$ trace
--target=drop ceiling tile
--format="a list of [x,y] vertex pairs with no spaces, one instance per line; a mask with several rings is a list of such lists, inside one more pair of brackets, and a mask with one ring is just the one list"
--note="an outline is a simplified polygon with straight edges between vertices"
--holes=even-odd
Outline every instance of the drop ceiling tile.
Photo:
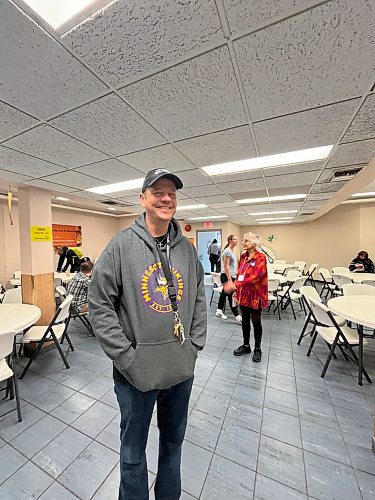
[[22,13],[12,2],[2,1],[0,5],[0,19],[4,20],[0,32],[0,43],[2,54],[1,98],[18,108],[33,115],[43,118],[47,117],[95,97],[107,88],[98,79],[46,33],[41,29],[27,16]]
[[268,168],[264,169],[264,174],[266,178],[281,175],[290,175],[300,173],[308,173],[314,171],[320,171],[323,167],[325,163],[325,159],[324,161],[307,163],[301,164],[291,165],[283,167]]
[[109,199],[108,197],[94,193],[83,190],[78,190],[80,191],[75,191],[71,193],[71,194],[80,198],[83,198],[97,201],[101,202]]
[[56,174],[48,176],[43,179],[44,181],[62,185],[70,187],[75,188],[75,190],[79,189],[83,190],[89,188],[95,187],[103,184],[107,184],[97,179],[72,170],[67,172]]
[[262,178],[262,173],[260,169],[256,170],[251,170],[238,173],[212,176],[212,179],[217,183],[222,184],[220,183],[237,182],[250,181],[253,179],[258,179],[258,180]]
[[[335,0],[324,4],[238,40],[234,42],[245,91],[254,121],[286,114],[359,96],[365,92],[369,84],[369,76],[374,70],[374,59],[373,55],[375,46],[372,3],[368,0]],[[362,36],[353,36],[358,32]]]
[[268,155],[333,144],[337,142],[359,103],[359,98],[347,101],[272,119],[262,122],[255,123],[254,128],[256,139],[259,149],[261,155]]
[[23,182],[27,181],[31,179],[31,177],[13,172],[8,171],[6,170],[0,169],[0,180],[10,181],[15,182]]
[[204,166],[246,159],[256,156],[256,151],[251,136],[249,127],[246,125],[195,137],[177,142],[176,144],[183,152],[190,159],[199,166]]
[[11,149],[1,146],[0,147],[0,167],[13,172],[31,177],[40,177],[64,171],[64,168],[45,161]]
[[366,164],[374,157],[375,153],[375,139],[370,139],[361,141],[343,144],[339,145],[336,151],[331,159],[327,164],[327,168],[365,164]]
[[223,35],[214,0],[186,1],[177,3],[172,0],[150,0],[143,2],[134,0],[130,1],[115,2],[103,11],[77,27],[64,37],[64,41],[88,64],[113,85],[116,86],[144,73],[155,71],[162,66],[168,64],[213,44],[225,41]]
[[66,167],[75,167],[97,161],[106,159],[107,155],[98,151],[59,131],[58,131],[47,125],[41,125],[10,140],[3,143],[3,145],[8,146],[19,151],[24,152],[45,160],[53,162]]
[[264,189],[265,186],[263,178],[259,177],[260,178],[242,181],[226,182],[219,183],[218,186],[226,192],[231,194],[232,193],[239,193],[260,190]]
[[75,171],[84,174],[90,175],[106,182],[107,183],[113,183],[135,179],[144,177],[144,174],[138,170],[131,167],[115,159],[109,159],[74,169]]
[[345,185],[347,181],[342,181],[344,182],[338,182],[324,183],[316,184],[313,188],[311,192],[314,193],[333,193],[338,191]]
[[211,202],[209,204],[210,206],[219,210],[226,210],[230,209],[231,210],[238,209],[239,205],[235,202],[233,201],[229,201],[231,202],[221,202],[223,203]]
[[199,169],[196,168],[188,171],[180,172],[178,175],[181,179],[185,188],[204,185],[211,184],[210,178],[206,175]]
[[375,94],[372,94],[367,97],[345,135],[341,142],[343,143],[356,141],[365,139],[369,139],[375,137]]
[[270,22],[275,19],[286,16],[295,10],[296,5],[301,10],[308,7],[311,7],[315,4],[321,2],[321,0],[283,0],[282,2],[271,0],[253,0],[250,2],[247,0],[224,0],[224,3],[231,32],[234,34],[244,31],[250,31],[265,23]]
[[76,188],[63,185],[47,181],[40,179],[34,179],[32,180],[23,182],[26,183],[24,184],[30,185],[44,189],[54,191],[58,193],[60,192],[63,193],[73,193],[76,189]]
[[[139,205],[140,204],[139,199],[139,193],[138,195],[128,196],[119,196],[122,194],[124,194],[124,192],[121,192],[117,194],[119,195],[116,199],[120,202],[124,201],[124,202],[135,205]],[[112,193],[112,197],[114,195],[116,195],[116,193]]]
[[[210,205],[214,203],[222,203],[230,201],[231,199],[228,195],[222,194],[216,195],[204,196],[204,193],[200,196],[196,195],[197,202],[205,204]],[[207,194],[207,190],[206,192],[205,194]]]
[[[185,188],[183,189],[183,193],[191,198],[204,197],[208,195],[212,196],[215,195],[219,195],[223,194],[222,190],[213,184],[206,183],[208,184],[204,186],[200,186],[189,188]],[[221,201],[228,201],[228,198],[226,198]]]
[[239,92],[230,61],[228,50],[224,47],[214,50],[124,88],[120,92],[142,115],[167,136],[171,140],[178,140],[244,124],[246,120]]
[[312,183],[317,179],[319,173],[319,169],[315,171],[307,172],[290,174],[284,175],[275,175],[271,177],[267,177],[266,183],[269,189],[273,189],[289,187],[296,186],[305,186]]
[[196,166],[186,158],[171,144],[167,144],[158,147],[147,149],[122,156],[121,155],[118,159],[132,166],[145,173],[154,168],[165,168],[173,172],[180,172],[186,170],[190,170]]
[[54,126],[111,155],[116,156],[165,143],[165,139],[159,134],[144,120],[120,98],[114,94],[110,94],[65,114],[51,121]]
[[0,141],[1,141],[21,131],[38,123],[38,121],[32,117],[12,107],[5,103],[0,101]]
[[331,197],[330,193],[310,193],[306,199],[308,201],[313,201],[311,200],[318,201],[324,201],[330,198]]

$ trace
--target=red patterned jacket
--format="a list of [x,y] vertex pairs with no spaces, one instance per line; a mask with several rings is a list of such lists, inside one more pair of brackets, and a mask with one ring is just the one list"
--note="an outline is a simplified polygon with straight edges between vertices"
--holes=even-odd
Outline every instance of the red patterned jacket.
[[[266,257],[263,253],[256,251],[250,260],[247,252],[241,256],[238,268],[236,283],[235,281],[236,289],[237,301],[240,305],[256,309],[261,308],[263,309],[267,307],[268,301],[268,287],[267,266]],[[238,277],[242,275],[244,276],[243,281],[239,281]]]

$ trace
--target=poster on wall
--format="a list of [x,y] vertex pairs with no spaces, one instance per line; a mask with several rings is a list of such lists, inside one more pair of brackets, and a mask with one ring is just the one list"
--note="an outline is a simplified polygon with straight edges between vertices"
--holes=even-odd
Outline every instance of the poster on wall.
[[82,247],[82,233],[81,226],[68,225],[58,224],[52,224],[52,232],[53,246]]

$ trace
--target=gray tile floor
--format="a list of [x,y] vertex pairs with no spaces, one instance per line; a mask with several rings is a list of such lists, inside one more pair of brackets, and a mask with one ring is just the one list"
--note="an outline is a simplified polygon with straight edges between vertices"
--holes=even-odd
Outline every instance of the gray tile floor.
[[[231,352],[241,343],[241,330],[230,314],[228,320],[223,321],[215,317],[215,307],[209,310],[209,323],[207,347],[199,356],[190,407],[190,416],[183,450],[182,471],[183,499],[222,500],[240,499],[273,500],[309,499],[369,500],[375,498],[375,457],[371,450],[375,387],[364,382],[362,389],[356,382],[356,367],[340,358],[332,362],[325,380],[320,378],[322,363],[328,350],[320,340],[311,359],[306,357],[308,339],[299,346],[295,345],[304,319],[301,313],[296,321],[287,313],[281,321],[264,313],[263,360],[255,365],[249,357],[235,358]],[[69,353],[70,369],[66,370],[55,351],[41,355],[20,385],[23,402],[23,422],[18,424],[15,412],[0,420],[0,499],[15,500],[38,498],[45,500],[96,499],[116,499],[119,479],[119,412],[112,388],[111,365],[94,338],[89,338],[78,322],[73,321],[70,335],[77,351]],[[158,431],[153,417],[147,450],[151,499],[157,464]],[[366,354],[366,367],[375,380],[375,341],[370,341]],[[7,408],[9,402],[1,402],[0,413]]]

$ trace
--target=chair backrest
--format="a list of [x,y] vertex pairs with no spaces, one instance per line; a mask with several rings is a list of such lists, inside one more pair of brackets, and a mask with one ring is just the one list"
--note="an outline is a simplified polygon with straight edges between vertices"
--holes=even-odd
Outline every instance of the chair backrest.
[[300,272],[303,272],[306,266],[306,262],[302,261],[294,261],[294,264],[299,267],[298,268]]
[[304,285],[307,278],[305,275],[304,277],[300,277],[293,281],[295,282],[292,283],[291,290],[294,291],[298,291],[298,293],[303,285]]
[[339,275],[337,274],[333,274],[332,277],[335,284],[341,289],[344,284],[347,284],[352,283],[351,277]]
[[308,303],[310,303],[309,302],[311,298],[319,302],[322,302],[321,298],[318,293],[315,287],[306,285],[305,285],[300,288],[300,292],[304,297]]
[[349,283],[342,285],[342,288],[344,296],[361,295],[375,295],[375,287],[365,284]]
[[318,266],[318,264],[311,264],[310,268],[308,270],[308,274],[311,275],[314,273]]
[[319,272],[325,282],[332,283],[332,276],[328,269],[326,268],[321,268],[320,267]]
[[211,272],[212,281],[214,286],[217,287],[221,286],[222,285],[220,279],[220,273]]
[[314,298],[310,298],[309,301],[311,309],[312,312],[317,322],[323,325],[328,326],[335,326],[332,321],[331,317],[329,313],[329,309],[321,302],[313,299]]
[[337,274],[342,274],[346,275],[350,272],[348,268],[346,267],[333,267],[332,269],[332,273]]
[[286,261],[285,260],[277,259],[272,263],[277,264],[286,264]]
[[64,286],[60,285],[56,287],[56,291],[59,295],[62,301],[67,297],[67,291]]
[[272,292],[277,290],[279,286],[280,282],[280,279],[271,279],[269,280],[268,281],[268,288],[269,292]]
[[21,279],[21,271],[17,271],[13,272],[13,278],[16,279]]
[[301,276],[300,270],[292,269],[288,271],[285,277],[287,281],[294,281]]
[[22,304],[22,287],[20,287],[16,288],[10,289],[5,292],[2,304]]
[[10,333],[6,333],[0,334],[0,361],[7,357],[11,353],[13,349],[14,339],[14,333],[12,332],[8,332]]
[[362,284],[370,285],[369,286],[375,287],[375,279],[373,280],[364,280],[363,279]]
[[52,325],[53,324],[58,324],[64,322],[68,317],[70,312],[71,304],[73,297],[73,295],[68,295],[65,299],[59,306],[54,318],[51,323],[51,327]]

